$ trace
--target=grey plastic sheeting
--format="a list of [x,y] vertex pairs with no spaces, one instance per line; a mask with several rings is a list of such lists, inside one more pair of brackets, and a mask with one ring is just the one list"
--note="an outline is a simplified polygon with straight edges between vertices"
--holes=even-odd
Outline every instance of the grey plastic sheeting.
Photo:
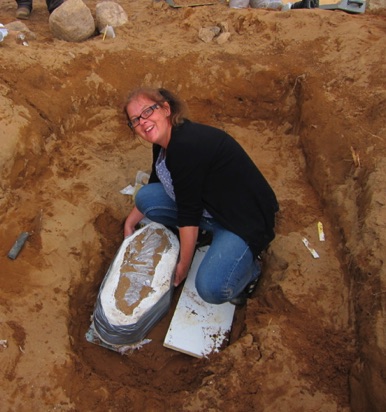
[[144,314],[138,322],[134,324],[121,326],[110,324],[105,315],[102,306],[98,300],[94,313],[94,326],[96,331],[104,342],[114,345],[130,345],[142,341],[148,333],[155,325],[168,311],[170,307],[173,290],[172,286],[168,293],[163,296],[159,301]]

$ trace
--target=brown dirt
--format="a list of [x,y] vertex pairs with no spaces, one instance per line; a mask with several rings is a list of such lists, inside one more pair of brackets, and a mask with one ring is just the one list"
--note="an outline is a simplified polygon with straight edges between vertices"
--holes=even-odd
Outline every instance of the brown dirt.
[[[35,10],[27,25],[37,36],[25,48],[9,36],[0,46],[0,152],[1,172],[0,195],[0,339],[9,342],[7,347],[0,346],[0,411],[8,411],[285,411],[380,411],[386,409],[385,386],[384,256],[385,252],[385,128],[386,108],[385,45],[386,23],[384,13],[357,15],[321,10],[294,10],[287,13],[263,10],[232,10],[220,2],[213,6],[173,10],[163,2],[120,0],[129,17],[129,24],[116,30],[117,38],[103,41],[100,35],[76,45],[51,38],[44,1],[35,1]],[[125,357],[84,340],[100,284],[122,239],[124,219],[132,206],[131,198],[118,192],[134,180],[138,170],[150,170],[150,148],[131,136],[121,109],[128,91],[141,84],[167,87],[177,92],[188,102],[192,119],[226,129],[243,145],[275,189],[280,203],[276,238],[264,257],[264,273],[257,291],[244,309],[237,309],[229,346],[217,354],[201,360],[164,348],[162,344],[173,310],[150,332],[151,343]],[[226,22],[232,35],[226,44],[204,43],[198,37],[198,29]],[[7,259],[7,253],[20,232],[32,230],[41,209],[42,229],[33,234],[16,260]],[[0,6],[1,24],[14,21],[15,1],[3,0]],[[305,236],[321,256],[315,260],[301,241]],[[323,222],[326,242],[317,240],[317,221]],[[94,14],[96,0],[85,1]]]

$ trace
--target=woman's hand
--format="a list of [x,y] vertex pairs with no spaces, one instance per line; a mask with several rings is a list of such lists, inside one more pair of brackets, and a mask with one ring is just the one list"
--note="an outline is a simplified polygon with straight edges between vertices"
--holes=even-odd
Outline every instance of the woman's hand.
[[124,227],[124,238],[125,238],[131,235],[135,232],[135,226],[141,221],[144,216],[136,207],[134,207],[126,219]]
[[190,266],[191,265],[187,266],[180,262],[178,262],[176,268],[174,283],[174,286],[178,286],[187,276]]
[[194,226],[187,226],[179,228],[180,242],[180,254],[179,261],[177,264],[174,283],[174,286],[178,286],[187,276],[194,254],[198,235],[198,227]]

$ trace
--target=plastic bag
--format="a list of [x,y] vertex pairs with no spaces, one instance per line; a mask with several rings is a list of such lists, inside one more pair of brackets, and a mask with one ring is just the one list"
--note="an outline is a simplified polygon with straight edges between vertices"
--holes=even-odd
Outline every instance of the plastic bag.
[[264,8],[277,9],[282,7],[283,5],[284,4],[280,1],[276,0],[250,0],[250,6],[253,8]]
[[138,190],[144,185],[148,182],[150,175],[142,171],[138,171],[136,177],[135,186],[129,185],[120,191],[120,193],[124,194],[131,195],[135,198],[135,196]]
[[229,5],[230,8],[237,8],[235,9],[247,8],[249,5],[249,0],[230,0]]
[[4,26],[4,25],[0,23],[0,42],[2,42],[4,38],[8,35],[8,31]]

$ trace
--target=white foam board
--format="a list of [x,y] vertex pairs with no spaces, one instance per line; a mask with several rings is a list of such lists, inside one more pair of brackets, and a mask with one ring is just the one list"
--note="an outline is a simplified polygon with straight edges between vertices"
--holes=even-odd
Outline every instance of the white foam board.
[[227,302],[220,305],[209,304],[200,298],[195,287],[195,279],[198,268],[208,249],[208,245],[197,250],[178,302],[166,336],[164,342],[165,347],[179,351],[195,357],[201,358],[220,351],[228,340],[234,316],[235,306]]

